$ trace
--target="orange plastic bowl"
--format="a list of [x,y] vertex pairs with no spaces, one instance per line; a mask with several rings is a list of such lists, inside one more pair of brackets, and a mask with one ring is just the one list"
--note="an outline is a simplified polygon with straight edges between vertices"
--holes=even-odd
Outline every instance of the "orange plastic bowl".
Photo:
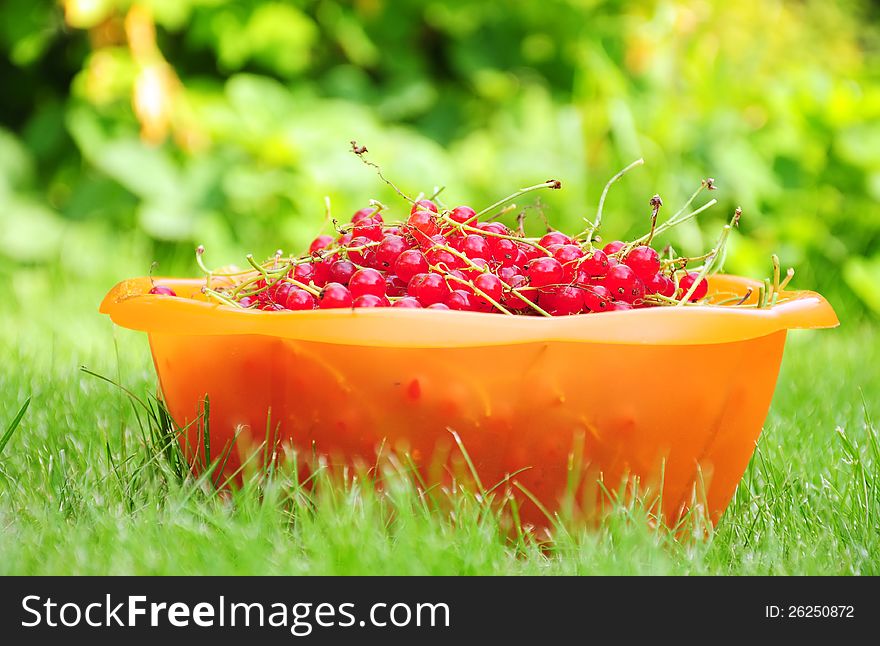
[[[598,476],[610,490],[627,478],[637,477],[642,487],[661,493],[664,517],[674,519],[697,501],[716,523],[729,502],[753,452],[773,394],[788,329],[833,327],[839,323],[830,305],[814,292],[785,292],[783,302],[769,309],[699,306],[658,308],[548,319],[450,311],[379,309],[278,312],[241,310],[205,302],[199,291],[203,280],[162,279],[179,297],[149,295],[150,280],[140,278],[121,282],[105,298],[100,308],[118,325],[147,332],[163,398],[178,426],[189,427],[181,441],[188,452],[199,445],[195,420],[205,395],[210,400],[210,443],[215,455],[236,441],[255,446],[266,440],[268,424],[274,437],[304,452],[372,463],[380,446],[408,452],[428,480],[437,480],[445,470],[430,467],[457,454],[449,429],[457,431],[484,485],[489,486],[518,471],[516,480],[552,511],[570,488],[571,478],[594,485]],[[759,283],[736,277],[714,276],[709,291],[744,293]],[[537,507],[523,498],[520,513],[523,520],[547,525]],[[582,495],[578,509],[588,516],[595,512],[595,496]],[[225,469],[232,474],[243,456],[232,451]]]

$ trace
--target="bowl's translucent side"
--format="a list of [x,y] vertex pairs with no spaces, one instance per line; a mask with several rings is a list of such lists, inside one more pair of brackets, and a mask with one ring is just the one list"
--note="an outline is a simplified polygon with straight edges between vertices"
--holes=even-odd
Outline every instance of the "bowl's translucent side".
[[[183,427],[196,418],[200,400],[209,395],[211,443],[215,458],[242,428],[226,471],[232,474],[248,450],[266,440],[266,429],[310,456],[313,445],[321,454],[373,464],[378,446],[408,453],[428,482],[442,481],[461,459],[449,430],[457,431],[487,488],[526,467],[514,478],[553,510],[571,483],[569,464],[576,465],[576,510],[587,517],[595,513],[597,476],[612,490],[625,477],[638,476],[643,488],[657,494],[663,481],[662,509],[669,519],[697,501],[716,522],[725,509],[753,451],[772,397],[786,334],[782,332],[738,342],[695,345],[626,345],[553,341],[465,348],[402,348],[331,344],[260,335],[195,335],[154,333],[149,336],[163,395],[176,422]],[[522,499],[524,521],[547,524],[535,506]],[[183,444],[199,447],[197,426],[191,426]]]

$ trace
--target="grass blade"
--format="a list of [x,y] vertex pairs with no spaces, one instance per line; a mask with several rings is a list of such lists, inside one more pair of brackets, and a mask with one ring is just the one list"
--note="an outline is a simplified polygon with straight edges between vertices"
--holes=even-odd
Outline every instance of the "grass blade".
[[13,434],[19,425],[29,406],[31,399],[32,398],[28,397],[0,439],[0,454],[1,456],[5,447],[10,440]]

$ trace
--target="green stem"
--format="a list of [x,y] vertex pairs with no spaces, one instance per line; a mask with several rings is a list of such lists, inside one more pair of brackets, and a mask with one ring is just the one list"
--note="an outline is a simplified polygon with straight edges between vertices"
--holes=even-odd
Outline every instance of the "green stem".
[[606,184],[601,194],[597,209],[596,217],[592,223],[588,223],[589,227],[576,237],[579,238],[586,236],[587,241],[592,241],[596,231],[598,230],[601,224],[605,201],[612,185],[622,178],[627,172],[636,167],[644,164],[644,158],[639,158],[628,165],[613,176]]

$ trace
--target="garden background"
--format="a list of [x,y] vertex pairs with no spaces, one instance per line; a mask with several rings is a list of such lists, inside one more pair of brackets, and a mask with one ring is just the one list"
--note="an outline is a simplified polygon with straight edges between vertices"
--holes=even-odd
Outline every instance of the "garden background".
[[[3,0],[0,17],[0,433],[30,397],[30,407],[0,450],[0,573],[353,572],[501,573],[530,572],[880,572],[880,452],[872,416],[880,413],[880,356],[876,335],[880,306],[880,10],[876,3],[763,0],[644,1],[556,0],[514,2],[381,0],[280,2],[204,0]],[[565,188],[540,195],[540,210],[559,229],[578,229],[610,175],[640,156],[647,161],[613,188],[602,227],[609,238],[645,231],[654,192],[676,209],[706,177],[714,177],[719,205],[669,237],[683,253],[707,249],[737,204],[744,208],[740,229],[733,236],[725,270],[759,278],[771,274],[770,253],[797,270],[793,286],[820,291],[833,303],[843,324],[840,330],[793,334],[766,431],[736,501],[711,540],[685,544],[650,529],[625,509],[599,529],[577,531],[549,551],[509,542],[474,514],[472,527],[419,511],[417,495],[394,501],[369,493],[368,511],[350,511],[343,491],[300,509],[281,493],[240,491],[229,501],[131,466],[148,454],[124,393],[78,370],[83,365],[144,396],[156,387],[144,337],[115,328],[96,312],[102,294],[122,278],[146,274],[155,260],[160,275],[196,274],[193,247],[204,243],[208,264],[241,263],[245,254],[301,249],[324,225],[325,195],[341,220],[376,197],[401,213],[405,205],[348,150],[351,138],[365,144],[387,174],[412,194],[442,186],[445,203],[483,206],[519,187],[557,177]]]

